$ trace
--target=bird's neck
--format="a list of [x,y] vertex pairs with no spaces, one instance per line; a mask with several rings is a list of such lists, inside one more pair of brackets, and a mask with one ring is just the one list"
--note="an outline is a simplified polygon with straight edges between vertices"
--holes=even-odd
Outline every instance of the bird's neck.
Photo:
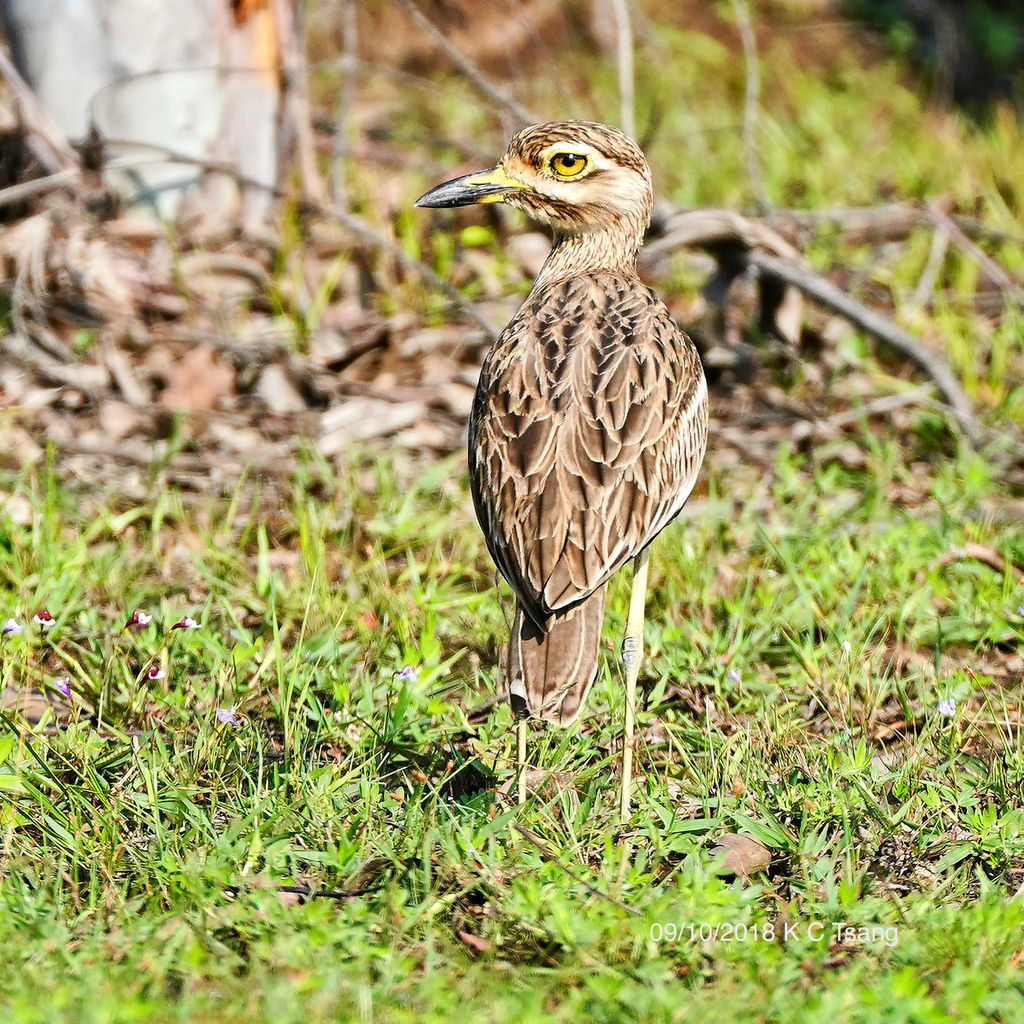
[[639,217],[635,222],[624,217],[607,226],[576,233],[563,232],[555,229],[553,245],[533,287],[538,288],[569,277],[587,276],[599,272],[614,272],[629,276],[636,275],[637,255],[643,242],[646,225]]

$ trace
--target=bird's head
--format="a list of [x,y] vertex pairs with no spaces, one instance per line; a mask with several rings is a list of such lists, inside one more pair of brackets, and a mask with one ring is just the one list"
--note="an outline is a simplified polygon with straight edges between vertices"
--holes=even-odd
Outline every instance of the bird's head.
[[631,237],[644,234],[650,218],[653,201],[649,166],[639,146],[620,130],[594,121],[560,121],[529,126],[516,133],[496,166],[442,183],[421,196],[415,204],[420,207],[454,207],[480,203],[503,202],[554,228],[560,235],[578,235],[618,228]]

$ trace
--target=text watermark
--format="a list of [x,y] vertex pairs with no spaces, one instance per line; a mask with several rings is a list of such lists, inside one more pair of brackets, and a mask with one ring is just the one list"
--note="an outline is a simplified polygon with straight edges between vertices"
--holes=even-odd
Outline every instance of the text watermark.
[[895,947],[900,939],[897,925],[856,925],[845,921],[827,922],[817,920],[804,922],[717,923],[701,922],[656,922],[650,925],[650,938],[656,942],[710,942],[733,943],[764,942],[795,942],[807,940],[816,943],[826,942],[850,946],[878,946]]

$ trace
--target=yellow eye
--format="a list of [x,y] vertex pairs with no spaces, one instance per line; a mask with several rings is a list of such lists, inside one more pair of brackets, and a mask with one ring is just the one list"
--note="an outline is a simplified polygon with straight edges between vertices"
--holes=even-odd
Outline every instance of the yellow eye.
[[588,165],[588,158],[584,155],[575,153],[561,152],[553,155],[549,162],[549,166],[558,176],[566,178],[579,176]]

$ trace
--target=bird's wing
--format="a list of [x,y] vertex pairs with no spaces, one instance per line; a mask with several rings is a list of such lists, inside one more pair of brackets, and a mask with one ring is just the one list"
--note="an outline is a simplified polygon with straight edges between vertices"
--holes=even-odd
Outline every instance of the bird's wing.
[[707,389],[699,359],[690,340],[676,325],[662,302],[638,280],[613,273],[558,282],[533,293],[488,354],[481,375],[470,423],[470,475],[475,506],[493,558],[531,616],[540,622],[553,612],[571,607],[599,588],[626,561],[640,552],[680,510],[696,479],[707,436]]

